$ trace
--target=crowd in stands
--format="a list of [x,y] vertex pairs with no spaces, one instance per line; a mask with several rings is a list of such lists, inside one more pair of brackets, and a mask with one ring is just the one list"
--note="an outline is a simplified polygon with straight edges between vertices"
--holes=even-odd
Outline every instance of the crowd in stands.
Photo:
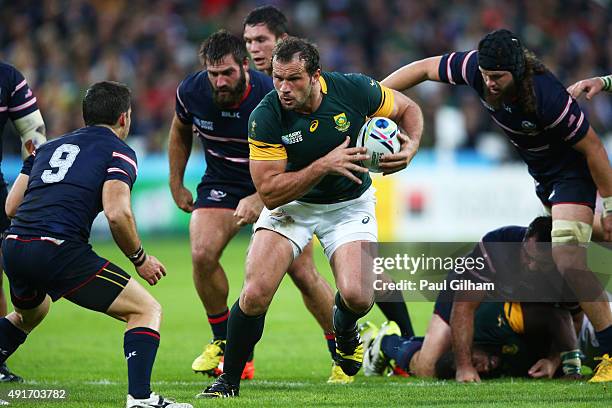
[[[323,69],[365,73],[380,79],[407,62],[456,50],[474,49],[484,34],[502,26],[513,30],[522,38],[525,46],[534,51],[566,86],[579,79],[612,72],[612,28],[611,11],[607,1],[559,0],[307,0],[243,1],[221,0],[0,0],[0,60],[14,65],[25,75],[35,92],[47,126],[47,135],[54,137],[82,125],[80,100],[87,85],[105,78],[127,83],[133,90],[133,120],[132,143],[141,154],[164,152],[174,106],[176,86],[185,75],[200,68],[197,52],[199,43],[219,27],[241,34],[243,17],[253,8],[266,3],[276,5],[288,15],[292,34],[310,38],[320,47]],[[408,92],[422,107],[427,122],[422,146],[451,150],[472,148],[501,161],[513,158],[510,146],[488,118],[475,94],[467,88],[426,83]],[[593,127],[602,135],[612,131],[612,97],[603,95],[590,102],[581,102]],[[4,135],[10,151],[18,152],[18,141]]]

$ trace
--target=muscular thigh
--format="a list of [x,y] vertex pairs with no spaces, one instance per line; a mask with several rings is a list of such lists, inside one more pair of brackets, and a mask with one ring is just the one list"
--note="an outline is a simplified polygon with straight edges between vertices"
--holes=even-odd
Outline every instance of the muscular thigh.
[[237,219],[233,215],[233,210],[223,209],[202,208],[194,211],[191,218],[190,225],[190,236],[192,251],[193,255],[205,253],[213,254],[217,257],[220,256],[227,243],[233,238],[240,228],[237,224]]
[[337,248],[331,258],[331,265],[337,286],[341,291],[346,288],[351,288],[359,290],[363,294],[368,294],[373,293],[373,289],[374,275],[372,267],[372,260],[375,255],[376,247],[375,243],[364,241],[352,241],[344,244]]

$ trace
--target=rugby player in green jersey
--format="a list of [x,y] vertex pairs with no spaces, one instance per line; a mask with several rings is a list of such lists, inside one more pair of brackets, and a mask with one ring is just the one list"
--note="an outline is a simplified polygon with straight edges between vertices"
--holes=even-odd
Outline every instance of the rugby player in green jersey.
[[362,272],[362,262],[367,263],[369,255],[364,249],[363,242],[377,242],[374,193],[368,171],[359,163],[367,157],[365,148],[354,148],[358,132],[368,116],[386,116],[397,122],[406,133],[399,135],[401,151],[384,157],[380,166],[387,175],[405,168],[416,153],[422,132],[423,120],[420,108],[406,96],[382,86],[376,81],[364,75],[321,72],[318,50],[305,40],[289,37],[276,45],[273,55],[273,77],[275,92],[269,93],[252,113],[249,122],[250,168],[254,183],[266,207],[254,227],[255,231],[247,259],[245,281],[239,300],[233,305],[228,326],[228,340],[225,353],[224,374],[198,396],[211,398],[238,396],[240,375],[250,353],[263,334],[265,313],[289,265],[316,233],[332,266],[337,288],[333,317],[337,348],[336,362],[347,375],[355,375],[362,365],[363,348],[357,328],[357,320],[369,311],[374,301],[373,274]]
[[[299,257],[295,259],[287,273],[300,289],[305,304],[323,330],[333,360],[336,347],[332,324],[332,309],[334,298],[332,290],[328,283],[317,271],[313,259],[313,246],[311,241],[302,251]],[[265,5],[254,9],[248,14],[243,23],[243,36],[248,51],[256,69],[272,76],[272,55],[275,44],[288,36],[288,21],[284,14],[276,7],[269,5]],[[382,295],[379,291],[376,303],[386,319],[397,323],[404,337],[412,337],[414,333],[410,317],[404,300],[401,291],[389,291]],[[337,384],[345,384],[353,382],[353,377],[346,375],[339,366],[332,362],[331,374],[327,382]],[[364,335],[364,344],[367,343],[367,335]]]

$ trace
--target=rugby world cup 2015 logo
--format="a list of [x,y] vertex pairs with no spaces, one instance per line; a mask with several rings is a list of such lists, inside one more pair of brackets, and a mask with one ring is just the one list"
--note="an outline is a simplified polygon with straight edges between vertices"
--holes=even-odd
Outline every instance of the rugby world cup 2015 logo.
[[347,117],[345,113],[344,112],[334,116],[333,118],[336,125],[335,127],[338,131],[342,132],[346,132],[349,128],[350,126],[350,122]]

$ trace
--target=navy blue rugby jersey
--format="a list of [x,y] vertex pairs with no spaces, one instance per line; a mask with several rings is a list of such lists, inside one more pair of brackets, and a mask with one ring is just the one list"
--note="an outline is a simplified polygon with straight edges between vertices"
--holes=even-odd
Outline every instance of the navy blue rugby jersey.
[[[19,119],[37,110],[38,111],[37,100],[22,74],[15,68],[11,65],[0,62],[0,135],[1,137],[5,125],[9,119],[14,120]],[[0,143],[0,161],[2,156],[2,143]]]
[[245,96],[237,107],[229,109],[221,109],[214,104],[212,96],[212,90],[207,71],[201,71],[190,75],[178,85],[176,99],[176,113],[178,117],[184,124],[193,125],[194,131],[199,137],[203,144],[207,166],[204,177],[227,184],[247,185],[252,186],[252,181],[249,170],[248,119],[251,113],[267,93],[273,90],[272,80],[269,76],[253,70],[249,70],[250,81]]
[[455,85],[468,85],[476,91],[491,117],[503,130],[528,166],[530,174],[539,182],[545,183],[557,178],[586,177],[590,178],[590,173],[584,156],[571,147],[585,137],[589,128],[589,122],[577,103],[567,92],[564,86],[549,72],[533,76],[534,87],[537,103],[536,114],[528,114],[523,111],[519,100],[496,109],[485,101],[486,86],[478,67],[478,52],[474,50],[467,52],[455,52],[442,56],[438,70],[441,81]]
[[21,172],[30,176],[24,198],[7,233],[26,235],[44,236],[73,241],[88,242],[92,223],[99,212],[103,210],[102,203],[102,189],[106,180],[119,180],[125,182],[131,189],[137,177],[137,159],[134,151],[108,128],[101,126],[88,126],[69,133],[42,145],[26,161]]

